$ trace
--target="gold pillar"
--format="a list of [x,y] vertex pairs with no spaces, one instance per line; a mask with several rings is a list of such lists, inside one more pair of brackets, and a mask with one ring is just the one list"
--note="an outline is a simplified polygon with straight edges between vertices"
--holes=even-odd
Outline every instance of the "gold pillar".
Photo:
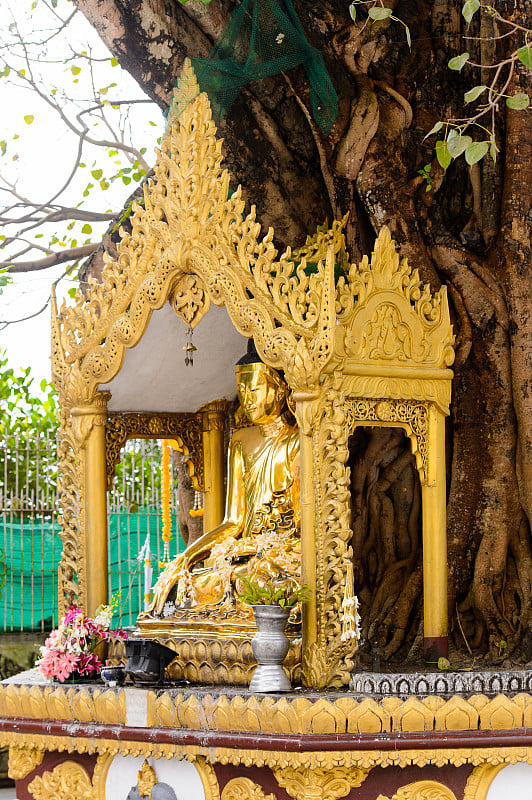
[[[315,393],[295,392],[294,397],[296,404],[296,416],[300,431],[300,492],[301,514],[301,571],[302,583],[310,588],[309,600],[302,604],[302,659],[304,664],[311,661],[311,654],[317,641],[317,605],[316,590],[317,586],[316,569],[315,503],[314,490],[313,447],[312,436],[313,424],[316,408],[316,397]],[[303,681],[308,684],[308,677],[303,669]]]
[[228,403],[224,400],[217,400],[204,405],[201,409],[203,420],[204,477],[203,524],[204,532],[210,531],[224,520],[225,508],[224,464],[226,455],[224,451],[224,436],[225,420]]
[[107,496],[105,446],[105,425],[109,393],[97,393],[94,404],[72,409],[73,424],[80,449],[80,455],[84,462],[85,488],[84,509],[85,525],[84,529],[85,593],[83,604],[85,613],[92,616],[100,604],[108,603],[108,560],[107,525]]
[[425,660],[433,662],[442,656],[447,656],[448,648],[447,571],[446,498],[445,441],[445,416],[432,404],[429,409],[428,442],[429,458],[433,459],[432,467],[428,472],[426,484],[422,486],[423,556],[424,614],[424,638]]

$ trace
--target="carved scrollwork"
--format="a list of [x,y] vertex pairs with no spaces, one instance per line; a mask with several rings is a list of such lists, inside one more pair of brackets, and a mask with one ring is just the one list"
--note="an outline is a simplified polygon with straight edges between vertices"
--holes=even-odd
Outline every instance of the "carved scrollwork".
[[426,483],[428,468],[428,425],[429,411],[428,404],[413,400],[377,399],[371,399],[348,398],[345,405],[346,419],[350,432],[360,423],[374,424],[384,423],[405,428],[412,445],[412,451],[415,456],[421,482]]
[[274,793],[266,795],[264,791],[260,786],[250,779],[246,777],[238,777],[229,781],[225,786],[222,792],[221,800],[276,800]]
[[338,800],[347,796],[353,788],[361,786],[371,770],[354,767],[336,766],[331,769],[313,769],[302,767],[284,767],[274,768],[274,773],[279,785],[286,789],[287,793],[298,800]]
[[83,535],[85,516],[84,489],[85,481],[85,462],[81,456],[78,441],[73,429],[73,418],[63,408],[60,419],[58,450],[58,489],[61,510],[59,520],[61,528],[60,533],[63,546],[58,575],[60,590],[58,594],[59,614],[63,614],[68,606],[75,603],[77,599],[84,597],[86,581],[85,571],[85,540]]
[[30,747],[23,747],[11,746],[9,749],[9,764],[8,771],[9,777],[13,780],[19,780],[25,777],[39,765],[41,764],[45,753],[45,749]]
[[316,590],[319,603],[317,642],[305,651],[302,668],[307,684],[316,687],[339,687],[348,682],[350,673],[353,667],[354,642],[341,642],[341,605],[344,593],[347,566],[352,554],[349,544],[352,534],[350,527],[350,500],[348,458],[349,421],[346,412],[346,401],[342,394],[340,381],[329,381],[328,388],[323,391],[319,418],[313,437],[313,457],[315,474],[319,477],[315,483],[316,523],[316,548],[320,556],[316,560]]
[[49,772],[45,772],[40,776],[35,777],[28,786],[28,790],[36,800],[93,800],[93,789],[91,781],[86,771],[78,764],[73,761],[64,761]]
[[383,795],[379,795],[377,800],[457,800],[453,791],[440,782],[429,780],[423,780],[414,782],[399,788],[392,798],[387,798]]
[[172,413],[118,412],[110,412],[107,417],[106,426],[106,459],[107,487],[110,491],[116,472],[116,467],[120,460],[122,448],[127,440],[133,438],[162,438],[175,440],[179,451],[185,454],[187,467],[194,488],[199,491],[204,491],[204,471],[202,438],[203,420],[201,414]]
[[174,311],[189,327],[193,329],[203,317],[210,305],[210,298],[206,293],[201,283],[195,275],[184,275],[179,277],[169,296],[169,301]]

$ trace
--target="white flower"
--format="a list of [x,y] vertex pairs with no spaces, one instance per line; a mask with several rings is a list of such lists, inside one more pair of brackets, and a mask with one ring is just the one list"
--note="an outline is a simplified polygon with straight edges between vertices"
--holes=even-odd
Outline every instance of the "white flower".
[[176,608],[175,603],[171,601],[167,601],[164,606],[163,608],[162,615],[164,617],[172,616],[174,613]]

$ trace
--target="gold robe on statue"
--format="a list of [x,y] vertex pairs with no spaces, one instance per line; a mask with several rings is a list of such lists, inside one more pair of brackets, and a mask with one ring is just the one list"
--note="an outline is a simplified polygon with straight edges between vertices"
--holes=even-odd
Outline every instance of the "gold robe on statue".
[[239,580],[245,575],[263,583],[270,580],[281,581],[290,578],[300,581],[299,431],[296,427],[288,425],[281,418],[267,425],[256,425],[235,431],[230,444],[228,458],[228,479],[225,520],[205,537],[207,545],[198,540],[198,551],[194,553],[194,544],[166,568],[156,584],[150,615],[225,619],[235,615],[249,617],[252,610],[238,600]]

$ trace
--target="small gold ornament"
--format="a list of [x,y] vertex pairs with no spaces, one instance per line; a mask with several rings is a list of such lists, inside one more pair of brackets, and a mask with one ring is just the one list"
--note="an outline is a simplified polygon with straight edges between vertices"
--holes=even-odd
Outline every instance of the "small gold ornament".
[[150,765],[146,758],[141,768],[138,772],[138,788],[140,797],[146,797],[151,799],[153,786],[154,787],[158,782],[155,770]]
[[197,349],[192,342],[193,329],[191,327],[187,327],[186,336],[187,341],[183,349],[185,352],[185,366],[193,366],[193,361],[194,353]]

